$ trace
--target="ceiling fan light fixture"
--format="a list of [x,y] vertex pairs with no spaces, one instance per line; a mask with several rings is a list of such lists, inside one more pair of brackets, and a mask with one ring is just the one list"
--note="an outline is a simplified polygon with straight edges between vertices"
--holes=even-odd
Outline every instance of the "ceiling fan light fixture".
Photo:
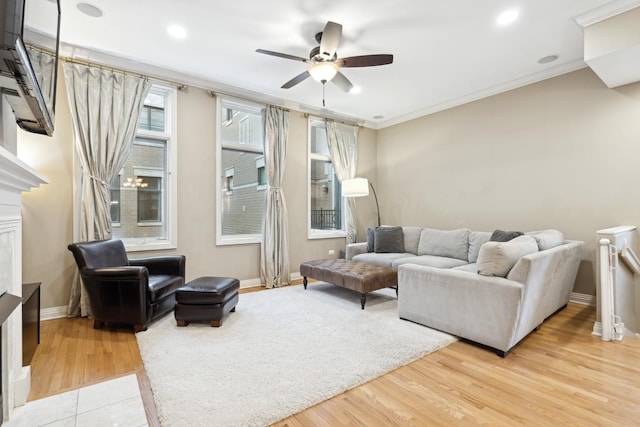
[[323,83],[329,82],[334,78],[338,71],[338,66],[333,62],[318,62],[309,66],[308,71],[312,78],[317,81]]

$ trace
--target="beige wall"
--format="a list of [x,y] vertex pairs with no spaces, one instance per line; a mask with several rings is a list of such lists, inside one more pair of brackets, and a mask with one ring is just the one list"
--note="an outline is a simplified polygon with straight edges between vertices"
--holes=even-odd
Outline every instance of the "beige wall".
[[[259,278],[259,244],[216,246],[215,241],[216,212],[215,207],[215,126],[216,102],[206,91],[191,87],[178,95],[178,250],[166,252],[133,253],[133,257],[169,253],[178,253],[187,255],[187,279],[205,275],[220,275],[237,277],[242,280]],[[42,281],[42,308],[60,307],[67,304],[75,266],[71,255],[65,247],[72,242],[73,154],[72,126],[66,95],[66,87],[62,78],[58,82],[58,102],[56,108],[56,127],[53,139],[19,131],[18,155],[49,179],[49,183],[23,197],[24,245],[23,277],[25,281]],[[289,210],[290,234],[291,272],[298,272],[301,261],[327,257],[330,248],[338,255],[345,245],[345,239],[307,240],[307,120],[301,112],[292,111],[290,117],[290,134],[285,176],[283,185]],[[375,145],[376,131],[361,128],[360,147],[362,169],[372,175],[375,162]]]
[[638,196],[640,179],[640,83],[609,90],[588,68],[378,131],[377,170],[378,193],[382,207],[383,222],[448,229],[461,227],[490,231],[494,229],[527,230],[554,228],[561,230],[566,238],[586,241],[586,251],[574,292],[594,294],[595,230],[624,224],[640,226],[640,200]]
[[72,138],[73,131],[61,68],[58,77],[58,92],[56,106],[56,118],[54,136],[50,137],[33,134],[18,130],[18,157],[34,168],[47,179],[48,183],[22,195],[23,236],[23,283],[41,282],[41,308],[63,306],[68,303],[71,279],[75,270],[73,259],[66,247],[72,240],[73,161],[72,156],[73,145]]

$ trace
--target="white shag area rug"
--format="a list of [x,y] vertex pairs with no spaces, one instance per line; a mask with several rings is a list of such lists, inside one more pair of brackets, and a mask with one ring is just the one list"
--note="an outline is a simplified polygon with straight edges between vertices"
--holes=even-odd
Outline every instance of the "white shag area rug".
[[186,327],[177,327],[173,315],[168,315],[150,325],[148,330],[136,335],[142,357],[151,386],[161,425],[170,427],[189,426],[262,426],[271,424],[422,357],[455,341],[454,337],[398,318],[395,290],[386,289],[368,294],[365,310],[361,310],[358,293],[325,283],[311,282],[306,291],[301,285],[242,294],[236,311],[225,317],[221,328],[214,328],[205,323],[191,323]]

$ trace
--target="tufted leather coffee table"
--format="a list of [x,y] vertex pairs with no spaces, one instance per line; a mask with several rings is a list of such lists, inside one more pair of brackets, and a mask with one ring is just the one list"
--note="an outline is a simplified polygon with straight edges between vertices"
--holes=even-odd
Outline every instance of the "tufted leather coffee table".
[[366,302],[367,293],[373,291],[387,287],[395,288],[397,296],[398,289],[397,284],[397,270],[392,268],[383,267],[365,263],[342,259],[321,259],[301,263],[300,268],[300,273],[303,277],[304,288],[306,289],[308,283],[307,278],[311,278],[326,282],[359,292],[361,295],[361,307],[363,310]]

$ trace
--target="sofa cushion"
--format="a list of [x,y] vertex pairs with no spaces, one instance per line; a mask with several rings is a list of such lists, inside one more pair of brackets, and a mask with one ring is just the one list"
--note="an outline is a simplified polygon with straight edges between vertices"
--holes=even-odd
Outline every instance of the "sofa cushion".
[[406,258],[398,258],[392,261],[392,267],[397,269],[400,265],[409,263],[424,266],[447,269],[468,264],[465,260],[455,259],[457,258],[428,255],[420,255]]
[[525,255],[538,251],[538,246],[534,238],[527,235],[523,235],[506,242],[494,242],[490,241],[484,244],[480,249],[477,262],[478,269],[478,273],[485,276],[491,276],[506,277],[509,272],[520,258]]
[[384,267],[392,268],[392,262],[397,259],[402,258],[415,257],[415,254],[405,253],[364,253],[356,255],[351,259],[354,261],[367,263]]
[[517,231],[505,231],[497,229],[491,234],[490,241],[505,242],[509,241],[524,234],[523,232]]
[[469,235],[468,263],[476,263],[477,259],[480,248],[484,243],[488,242],[491,236],[492,232],[475,231],[471,231]]
[[448,231],[424,228],[421,233],[418,251],[418,255],[430,255],[454,258],[467,261],[468,257],[469,239],[470,230],[466,229],[460,229]]
[[546,230],[534,231],[526,233],[527,235],[531,235],[536,241],[540,251],[546,250],[561,245],[564,241],[564,237],[561,231],[551,229]]
[[375,229],[374,246],[375,253],[404,253],[404,239],[402,227],[386,227],[378,227]]
[[367,231],[367,252],[374,252],[375,248],[375,229],[373,228],[368,228]]
[[478,268],[476,263],[470,263],[472,264],[467,264],[451,268],[453,269],[451,270],[463,271],[475,274],[477,274]]
[[420,239],[422,227],[402,227],[404,236],[404,248],[405,252],[416,254],[418,253],[418,247]]

